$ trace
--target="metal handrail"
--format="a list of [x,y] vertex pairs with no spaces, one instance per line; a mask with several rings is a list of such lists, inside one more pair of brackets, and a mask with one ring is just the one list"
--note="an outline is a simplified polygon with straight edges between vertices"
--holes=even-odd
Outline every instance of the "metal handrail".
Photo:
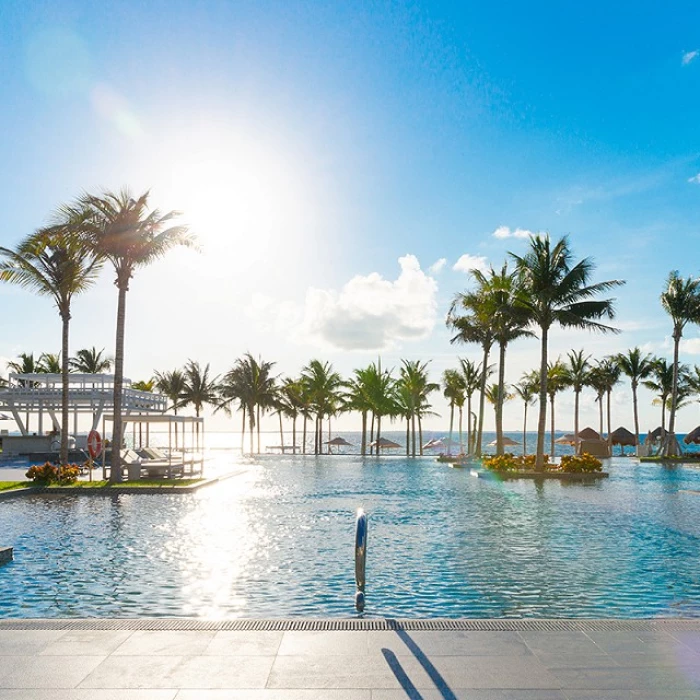
[[365,605],[366,562],[367,543],[368,523],[367,516],[361,507],[357,511],[355,541],[355,578],[356,582],[355,605],[358,612],[363,612]]

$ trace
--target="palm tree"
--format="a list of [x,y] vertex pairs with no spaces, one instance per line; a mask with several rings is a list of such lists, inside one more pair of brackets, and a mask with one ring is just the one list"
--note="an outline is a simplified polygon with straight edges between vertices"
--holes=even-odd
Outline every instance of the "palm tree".
[[315,430],[314,455],[322,454],[323,434],[323,420],[326,416],[330,417],[337,409],[340,402],[340,394],[343,384],[340,374],[334,371],[330,363],[314,359],[302,369],[301,377],[310,398],[312,407],[316,417]]
[[467,437],[468,453],[473,455],[474,449],[473,441],[474,437],[471,427],[471,417],[472,413],[471,406],[473,395],[481,385],[482,377],[482,370],[480,365],[464,358],[460,358],[460,364],[464,386],[464,394],[467,404]]
[[528,407],[532,405],[538,393],[537,378],[538,378],[537,371],[534,378],[531,373],[523,375],[519,383],[513,386],[515,394],[523,401],[524,407],[523,430],[523,455],[527,456],[527,419]]
[[286,378],[282,384],[278,391],[278,395],[280,403],[279,408],[284,416],[292,419],[292,452],[296,455],[296,421],[303,408],[303,387],[301,379]]
[[[613,388],[619,383],[621,370],[614,357],[605,357],[597,363],[595,370],[595,387],[599,393],[602,388],[607,398],[607,434],[609,440],[611,433],[611,396]],[[603,397],[599,394],[601,402]]]
[[589,375],[591,367],[589,362],[591,355],[585,356],[583,350],[578,351],[570,351],[568,354],[568,362],[566,369],[569,386],[573,388],[575,396],[574,419],[574,434],[577,439],[579,430],[580,400],[580,395],[584,387],[589,386]]
[[[172,403],[171,407],[176,415],[181,403],[181,396],[185,392],[186,384],[184,373],[179,369],[162,372],[155,372],[154,381],[154,388],[169,399]],[[176,421],[175,426],[175,446],[178,447],[178,425]],[[94,363],[90,366],[96,367],[99,363]]]
[[679,347],[685,326],[689,323],[700,323],[700,278],[683,279],[676,270],[669,274],[665,289],[661,295],[661,303],[663,308],[671,317],[673,324],[673,334],[674,347],[673,366],[674,370],[668,433],[665,440],[663,452],[665,456],[676,455],[680,453],[680,447],[675,436],[675,423],[678,385]]
[[[20,374],[35,374],[41,371],[37,364],[34,357],[34,353],[20,353],[17,360],[7,361],[7,368],[9,372]],[[25,416],[25,431],[30,432],[30,413],[27,409]],[[18,380],[19,386],[36,386],[36,383],[25,379]]]
[[372,409],[369,387],[372,373],[370,367],[361,369],[354,369],[352,378],[346,382],[346,406],[348,410],[360,412],[362,421],[361,426],[361,454],[363,457],[366,453],[367,439],[367,423],[368,415]]
[[94,346],[90,349],[84,349],[78,350],[74,358],[70,358],[69,363],[72,370],[77,373],[96,374],[107,372],[111,369],[113,362],[112,358],[104,355],[104,348],[98,352]]
[[122,415],[122,399],[126,305],[126,297],[131,279],[138,268],[145,267],[162,257],[175,246],[195,247],[195,239],[184,225],[173,225],[173,220],[179,215],[175,210],[162,215],[157,209],[149,210],[147,191],[135,199],[126,188],[117,193],[108,191],[98,196],[87,194],[80,198],[78,215],[89,245],[98,256],[111,262],[116,274],[115,284],[118,290],[114,384],[114,410],[112,466],[109,481],[116,482],[121,481],[121,459],[120,450],[123,432]]
[[416,420],[420,418],[421,412],[429,409],[428,398],[429,394],[439,389],[439,385],[429,381],[428,376],[427,363],[418,361],[402,360],[397,388],[405,402],[405,416],[409,424],[407,435],[407,439],[412,435],[412,447],[410,452],[414,458],[417,454],[416,441]]
[[474,343],[480,345],[483,353],[482,366],[484,370],[481,377],[478,426],[477,432],[475,453],[477,457],[481,455],[485,396],[489,353],[495,340],[495,336],[491,321],[494,310],[494,300],[488,295],[478,291],[457,294],[453,300],[446,321],[447,325],[458,332],[451,339],[450,343]]
[[60,374],[62,369],[61,354],[49,353],[42,353],[39,358],[37,368],[38,372],[50,374]]
[[491,308],[490,321],[495,341],[499,347],[498,378],[498,401],[495,407],[495,415],[497,450],[498,455],[503,454],[503,402],[507,394],[505,390],[505,366],[506,350],[509,343],[521,337],[534,335],[526,329],[529,319],[525,305],[521,303],[522,290],[519,285],[519,277],[514,273],[509,273],[506,262],[498,273],[491,267],[487,276],[477,269],[471,272],[477,282],[479,295],[486,298]]
[[0,264],[0,280],[16,284],[34,291],[39,295],[51,297],[57,307],[62,323],[62,360],[60,371],[62,378],[62,401],[60,459],[60,466],[68,464],[69,402],[69,334],[72,302],[74,297],[89,288],[95,280],[101,263],[99,257],[83,244],[70,219],[62,220],[57,219],[56,225],[41,230],[23,240],[14,251],[0,246],[0,255],[4,258]]
[[498,383],[493,383],[487,386],[486,395],[487,401],[493,405],[495,414],[497,416],[500,407],[502,407],[503,403],[513,399],[514,395],[509,392],[507,384],[502,391]]
[[633,412],[636,446],[639,446],[639,432],[638,401],[637,392],[639,383],[649,377],[653,370],[655,359],[650,353],[643,354],[639,346],[629,350],[625,353],[620,353],[615,356],[616,363],[621,371],[630,379],[633,398]]
[[624,283],[618,279],[594,284],[588,283],[595,266],[587,257],[572,266],[572,254],[566,237],[561,238],[552,248],[549,236],[531,236],[528,252],[524,256],[510,255],[515,260],[523,291],[521,300],[534,324],[541,330],[540,388],[536,468],[541,469],[543,465],[547,404],[548,339],[552,325],[604,332],[618,332],[613,328],[600,323],[601,318],[614,318],[614,303],[612,299],[594,300],[598,295]]
[[664,358],[659,358],[654,361],[650,377],[642,382],[644,386],[657,394],[656,404],[661,406],[661,428],[666,433],[666,411],[669,406],[675,378],[678,386],[684,383],[689,373],[687,365],[679,365],[677,369]]
[[465,388],[463,375],[458,371],[454,369],[446,369],[443,373],[442,381],[443,389],[443,395],[448,401],[450,409],[450,419],[447,455],[452,454],[452,450],[454,425],[454,415],[455,409],[464,393]]
[[186,363],[184,370],[184,388],[180,396],[180,405],[184,407],[190,405],[194,407],[196,417],[200,417],[204,405],[219,405],[218,382],[218,377],[210,378],[210,367],[208,363],[203,369],[198,361],[190,360]]
[[551,416],[550,441],[551,457],[554,458],[555,448],[555,395],[570,386],[567,369],[559,358],[554,364],[549,364],[547,370],[547,392],[550,400]]
[[596,401],[599,406],[599,432],[601,439],[604,434],[603,401],[607,390],[608,381],[603,370],[602,371],[598,363],[589,370],[588,379],[588,385],[596,392]]
[[[244,453],[246,419],[247,408],[250,404],[250,400],[247,394],[246,368],[243,360],[239,358],[232,369],[225,374],[218,388],[218,391],[220,399],[215,411],[222,410],[230,417],[232,413],[232,405],[237,401],[242,414],[241,441],[241,453]],[[184,389],[184,386],[177,391],[177,400]],[[252,451],[252,427],[251,429],[251,453]],[[184,374],[182,380],[184,384]]]
[[152,378],[148,380],[140,380],[132,383],[131,387],[136,390],[146,392],[152,393],[155,387],[155,380]]

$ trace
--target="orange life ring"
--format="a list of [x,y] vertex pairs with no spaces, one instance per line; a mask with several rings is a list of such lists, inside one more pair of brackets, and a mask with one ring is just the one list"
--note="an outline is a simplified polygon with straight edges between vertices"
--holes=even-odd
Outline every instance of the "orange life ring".
[[87,443],[88,451],[92,459],[96,459],[100,455],[102,451],[102,439],[98,431],[92,429],[88,436]]

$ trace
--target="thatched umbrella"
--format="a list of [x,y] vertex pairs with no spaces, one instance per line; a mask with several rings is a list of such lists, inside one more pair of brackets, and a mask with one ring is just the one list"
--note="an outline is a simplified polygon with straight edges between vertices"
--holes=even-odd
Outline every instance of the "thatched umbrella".
[[689,444],[700,444],[700,425],[684,437],[684,443]]
[[402,447],[399,444],[382,437],[377,441],[371,442],[369,446],[374,447],[385,449],[394,449]]
[[667,431],[660,426],[648,434],[648,438],[655,442],[660,439],[664,439],[667,435]]
[[[504,435],[502,442],[504,446],[518,446],[520,443]],[[488,444],[491,447],[497,446],[498,442],[499,441],[495,440]]]
[[637,440],[632,432],[623,427],[620,427],[612,432],[609,437],[611,445],[620,445],[621,449],[621,454],[624,454],[624,446],[636,446]]
[[602,440],[601,435],[596,431],[589,427],[587,427],[578,433],[577,437],[583,440]]
[[555,443],[560,444],[571,445],[575,445],[577,441],[576,435],[572,434],[565,434],[555,440]]
[[337,437],[325,442],[329,447],[329,448],[333,446],[339,447],[344,446],[351,446],[351,444],[342,437]]

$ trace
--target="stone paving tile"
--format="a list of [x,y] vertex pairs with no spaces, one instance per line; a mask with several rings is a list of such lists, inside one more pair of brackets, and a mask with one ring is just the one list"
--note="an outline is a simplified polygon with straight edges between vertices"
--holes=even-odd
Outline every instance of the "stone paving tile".
[[684,691],[674,690],[668,691],[658,690],[654,691],[636,690],[566,690],[565,693],[566,700],[669,700],[673,699],[682,700],[687,700],[691,699],[698,700],[700,697],[700,691]]
[[65,632],[59,639],[50,643],[40,652],[41,656],[49,655],[68,656],[92,656],[96,655],[105,656],[113,652],[133,634],[129,631],[116,631],[85,630]]
[[689,676],[689,669],[680,670],[665,668],[586,668],[582,669],[555,669],[551,671],[560,682],[565,694],[570,689],[579,689],[605,691],[610,690],[638,690],[667,692],[671,691],[688,693],[697,690],[700,686],[693,683]]
[[495,689],[453,689],[447,695],[442,691],[435,689],[422,689],[413,693],[403,690],[384,690],[372,690],[372,700],[513,700],[566,700],[566,696],[558,690],[547,690],[543,689],[529,690]]
[[416,651],[431,656],[505,656],[528,655],[532,653],[516,632],[479,632],[461,631],[435,632],[429,631],[395,632],[384,631],[369,633],[368,645],[370,652],[388,648],[398,656],[412,656]]
[[522,639],[529,649],[536,654],[542,653],[547,654],[557,653],[568,654],[591,654],[604,653],[603,649],[596,644],[589,636],[582,632],[535,632],[519,632],[518,636]]
[[0,658],[0,688],[74,688],[96,667],[104,660],[105,656],[92,656],[79,658],[69,657],[50,656],[38,658],[34,656],[9,656]]
[[[268,688],[358,688],[362,689],[381,688],[400,688],[400,683],[383,655],[374,655],[357,658],[351,658],[339,656],[280,656],[275,659],[267,684]],[[414,659],[402,659],[401,663],[414,684],[420,687],[432,687],[432,683],[419,663]]]
[[586,632],[587,636],[594,641],[596,645],[606,653],[624,653],[654,654],[661,650],[675,646],[677,642],[669,634],[662,632],[638,632],[634,633],[624,632]]
[[644,654],[636,653],[611,653],[610,655],[620,666],[629,668],[640,667],[655,667],[659,666],[674,667],[696,667],[700,668],[700,655],[691,649],[679,643],[677,646],[671,649],[665,649],[659,650],[655,653],[648,653]]
[[178,691],[172,689],[166,690],[149,690],[79,689],[61,690],[63,689],[0,689],[0,700],[174,700]]
[[86,688],[235,688],[264,688],[274,660],[273,656],[252,656],[242,657],[220,656],[195,656],[189,657],[171,656],[135,657],[113,655],[91,673],[79,686]]
[[270,655],[274,656],[278,652],[283,636],[283,632],[267,631],[221,631],[216,633],[213,639],[202,653],[206,655],[236,655],[243,656]]
[[371,691],[367,689],[270,689],[228,690],[180,690],[175,700],[371,700]]
[[700,653],[700,632],[675,632],[671,634],[676,640],[689,647],[699,653]]
[[118,656],[158,655],[169,656],[184,656],[195,655],[203,653],[215,637],[216,632],[202,631],[137,631],[132,633],[128,639],[112,653]]
[[365,656],[369,653],[368,640],[369,633],[365,631],[337,631],[319,632],[289,631],[284,633],[278,653],[281,656],[323,655],[332,656],[354,656],[361,655]]
[[[549,669],[580,668],[616,668],[621,666],[611,655],[602,653],[594,654],[575,654],[539,653],[537,656],[538,661],[544,666]],[[635,656],[642,659],[649,658],[645,655],[637,655]]]
[[38,653],[44,649],[49,644],[55,641],[65,634],[65,631],[55,630],[0,630],[0,656],[15,655],[29,655]]

